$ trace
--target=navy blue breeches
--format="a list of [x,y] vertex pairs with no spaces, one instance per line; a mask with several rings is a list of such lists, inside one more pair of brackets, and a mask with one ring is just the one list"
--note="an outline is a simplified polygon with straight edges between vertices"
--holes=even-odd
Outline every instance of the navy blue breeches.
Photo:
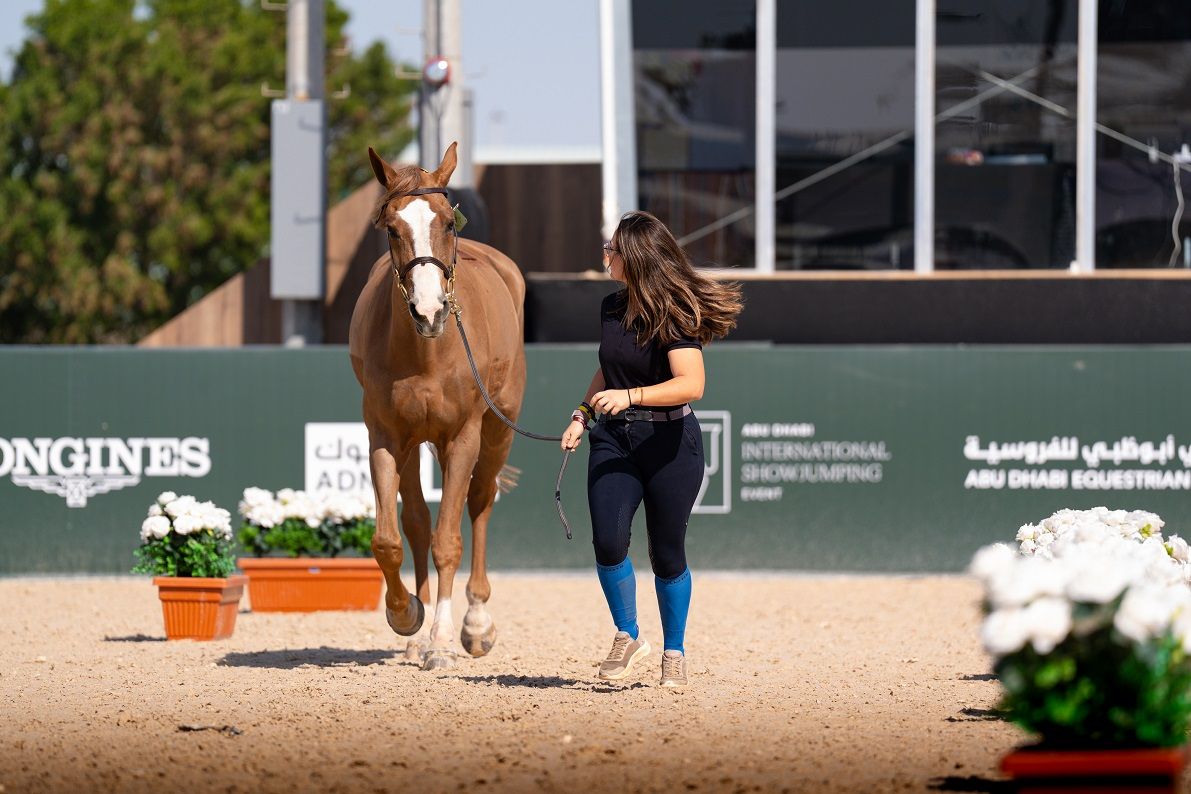
[[636,421],[628,422],[611,417],[592,426],[590,437],[588,492],[596,561],[603,566],[617,565],[625,559],[629,549],[632,519],[639,505],[644,502],[651,565],[656,577],[671,580],[686,571],[685,538],[688,521],[704,477],[704,454],[701,429],[693,412],[681,419],[657,422]]

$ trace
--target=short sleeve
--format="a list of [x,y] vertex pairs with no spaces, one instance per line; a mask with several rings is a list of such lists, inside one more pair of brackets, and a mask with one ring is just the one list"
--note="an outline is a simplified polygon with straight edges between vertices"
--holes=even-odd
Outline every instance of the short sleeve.
[[662,352],[667,353],[672,350],[687,348],[702,349],[703,345],[697,338],[683,336],[670,343],[661,345],[660,348]]

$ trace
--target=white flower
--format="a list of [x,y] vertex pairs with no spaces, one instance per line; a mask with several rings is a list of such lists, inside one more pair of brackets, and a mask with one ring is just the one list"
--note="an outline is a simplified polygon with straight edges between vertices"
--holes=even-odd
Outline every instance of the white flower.
[[1072,554],[1064,560],[1069,570],[1065,593],[1072,601],[1085,603],[1100,604],[1108,603],[1121,594],[1137,574],[1137,565],[1125,560],[1118,560],[1094,547],[1085,547],[1081,554]]
[[1191,562],[1191,546],[1178,535],[1172,535],[1167,539],[1166,548],[1171,557],[1175,560],[1181,563]]
[[1144,584],[1132,586],[1125,596],[1114,618],[1113,625],[1121,634],[1139,643],[1144,643],[1162,634],[1170,625],[1174,614],[1181,604],[1176,592],[1186,588],[1173,588]]
[[1035,541],[1031,540],[1025,540],[1021,542],[1020,550],[1022,554],[1032,554],[1036,551],[1037,545]]
[[999,543],[986,546],[977,551],[969,566],[969,572],[982,581],[987,582],[999,575],[1005,573],[1020,556],[1006,544]]
[[274,499],[272,492],[264,489],[253,487],[248,487],[243,492],[243,498],[241,505],[245,504],[254,506],[272,503]]
[[993,611],[984,621],[981,634],[984,646],[989,653],[998,656],[1016,652],[1024,646],[1029,637],[1029,627],[1025,618],[1025,610],[1014,608]]
[[1034,540],[1036,537],[1039,529],[1033,525],[1027,524],[1020,527],[1017,533],[1016,538],[1017,541]]
[[1018,561],[999,575],[995,576],[989,581],[987,590],[991,601],[998,608],[1025,606],[1037,598],[1043,596],[1059,596],[1063,594],[1066,585],[1067,571],[1065,566],[1055,565],[1052,561],[1034,557],[1028,557]]
[[183,515],[189,515],[197,506],[197,500],[192,496],[185,495],[171,500],[164,505],[164,512],[173,519]]
[[1041,654],[1048,654],[1061,642],[1066,638],[1072,627],[1072,611],[1070,603],[1063,598],[1051,597],[1044,597],[1036,600],[1024,609],[1022,617],[1031,643],[1036,651]]
[[159,504],[155,503],[150,506],[148,510],[148,514],[150,517],[155,516],[160,516],[164,514],[162,508]]
[[178,498],[176,493],[169,491],[164,491],[157,498],[157,505],[163,506],[172,501]]
[[163,538],[169,533],[171,526],[169,519],[160,515],[146,518],[142,523],[141,534],[142,542],[146,542],[151,538]]
[[188,514],[182,514],[174,519],[174,531],[181,535],[187,535],[200,530],[204,528],[202,520],[199,517]]

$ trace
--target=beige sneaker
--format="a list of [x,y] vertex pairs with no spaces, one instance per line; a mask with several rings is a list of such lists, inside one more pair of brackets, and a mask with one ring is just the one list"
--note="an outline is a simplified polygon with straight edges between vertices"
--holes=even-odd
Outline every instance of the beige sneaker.
[[687,678],[685,658],[682,652],[674,650],[665,650],[662,656],[662,664],[660,686],[665,687],[680,687],[687,685]]
[[647,641],[640,635],[637,640],[633,640],[628,633],[618,631],[615,635],[611,649],[606,659],[600,665],[598,677],[603,680],[617,680],[625,678],[630,672],[635,663],[649,654],[650,647]]

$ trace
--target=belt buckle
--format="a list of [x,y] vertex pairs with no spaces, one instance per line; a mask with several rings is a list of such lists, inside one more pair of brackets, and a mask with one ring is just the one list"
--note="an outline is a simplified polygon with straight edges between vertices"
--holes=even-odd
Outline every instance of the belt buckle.
[[636,408],[627,408],[622,414],[626,422],[643,421],[647,421],[652,419],[652,412],[646,409]]

